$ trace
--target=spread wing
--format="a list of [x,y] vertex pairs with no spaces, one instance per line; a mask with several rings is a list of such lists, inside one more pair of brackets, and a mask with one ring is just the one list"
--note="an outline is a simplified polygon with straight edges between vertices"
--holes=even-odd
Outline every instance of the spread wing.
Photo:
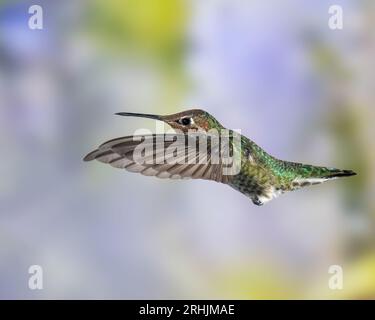
[[222,160],[221,153],[223,149],[223,143],[219,143],[220,140],[214,137],[206,136],[206,145],[200,145],[199,135],[179,134],[155,134],[151,135],[146,135],[128,136],[115,139],[105,142],[92,152],[85,157],[84,161],[96,160],[110,165],[116,168],[125,169],[130,172],[140,173],[147,176],[155,176],[159,178],[184,179],[190,178],[211,180],[224,183],[230,182],[232,175],[223,169],[229,165],[229,164]]

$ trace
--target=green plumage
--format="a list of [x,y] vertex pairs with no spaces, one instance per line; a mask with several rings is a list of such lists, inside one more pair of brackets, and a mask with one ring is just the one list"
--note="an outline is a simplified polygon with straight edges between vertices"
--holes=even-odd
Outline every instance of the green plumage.
[[315,184],[319,184],[327,180],[343,176],[348,176],[356,174],[352,171],[348,170],[341,170],[333,168],[322,167],[280,160],[270,155],[252,141],[242,135],[241,140],[241,169],[240,173],[233,177],[230,184],[232,187],[250,197],[256,205],[260,205],[278,195],[287,191],[292,191],[307,186]]

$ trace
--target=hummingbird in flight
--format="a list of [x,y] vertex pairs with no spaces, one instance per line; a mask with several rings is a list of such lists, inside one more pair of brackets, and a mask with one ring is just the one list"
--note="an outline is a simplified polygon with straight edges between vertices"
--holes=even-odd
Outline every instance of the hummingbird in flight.
[[[224,174],[222,168],[225,165],[221,162],[214,163],[212,153],[219,148],[205,152],[203,156],[205,161],[177,163],[163,163],[156,161],[159,156],[165,156],[165,151],[172,143],[176,143],[174,139],[165,139],[172,135],[164,134],[148,134],[122,137],[110,140],[102,144],[95,150],[85,156],[84,161],[96,160],[127,171],[140,173],[147,176],[155,176],[160,178],[183,179],[189,178],[210,180],[226,184],[250,198],[254,204],[260,206],[284,193],[338,178],[356,175],[354,171],[305,164],[280,160],[269,154],[247,137],[240,135],[240,145],[238,149],[240,158],[239,167],[235,174]],[[188,139],[190,132],[200,132],[204,135],[214,129],[221,130],[225,129],[214,117],[204,110],[194,109],[164,116],[160,115],[122,112],[115,115],[148,118],[165,122],[180,134],[176,134]],[[134,159],[135,152],[142,139],[152,150],[152,161],[141,163]],[[155,148],[158,143],[160,137],[165,143],[162,147],[162,153]],[[233,141],[229,140],[230,148],[235,148]],[[186,139],[181,139],[180,144],[186,145]],[[200,160],[202,156],[199,151],[196,156]]]

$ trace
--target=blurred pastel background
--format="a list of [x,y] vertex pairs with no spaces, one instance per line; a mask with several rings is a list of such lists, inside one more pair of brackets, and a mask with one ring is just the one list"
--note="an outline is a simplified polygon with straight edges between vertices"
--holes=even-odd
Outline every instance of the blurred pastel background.
[[[0,9],[0,298],[33,299],[78,298],[153,299],[210,298],[248,299],[310,299],[375,298],[375,24],[375,5],[374,1],[342,0],[332,1],[262,0],[243,1],[223,0],[124,0],[3,1]],[[155,121],[117,117],[112,114],[121,111],[168,114],[181,111],[192,106],[206,109],[227,127],[237,129],[274,155],[282,159],[355,170],[358,176],[287,194],[261,208],[254,206],[248,198],[226,186],[206,181],[166,181],[124,172],[98,163],[83,163],[82,157],[105,140],[130,134],[139,127],[155,130]],[[328,26],[328,7],[333,4],[341,5],[344,11],[344,30],[331,30]],[[43,6],[44,30],[30,30],[28,9],[33,3]],[[328,288],[330,265],[341,265],[344,273],[344,289],[335,291]],[[44,268],[43,290],[30,290],[28,268],[36,263]]]

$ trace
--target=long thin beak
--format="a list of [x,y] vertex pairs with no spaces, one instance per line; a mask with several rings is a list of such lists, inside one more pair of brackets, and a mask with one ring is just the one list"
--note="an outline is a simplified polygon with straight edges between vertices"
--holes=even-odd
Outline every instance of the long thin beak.
[[163,121],[163,117],[158,115],[146,114],[136,113],[122,112],[118,112],[120,113],[115,113],[115,115],[126,116],[138,117],[147,118],[158,120],[159,120]]

